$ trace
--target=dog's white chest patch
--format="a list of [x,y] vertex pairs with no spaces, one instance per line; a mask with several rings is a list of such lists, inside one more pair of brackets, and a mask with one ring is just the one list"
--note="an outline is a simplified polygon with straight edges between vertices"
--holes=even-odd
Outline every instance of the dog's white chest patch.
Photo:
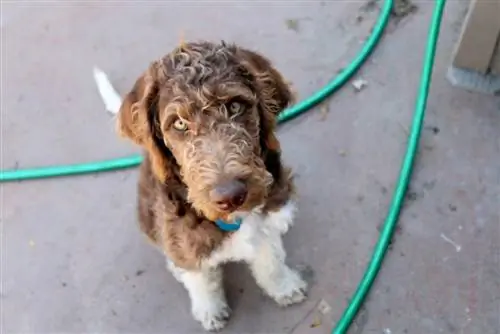
[[289,202],[279,210],[266,215],[258,213],[252,213],[245,217],[240,228],[224,241],[220,247],[211,253],[210,257],[203,261],[203,264],[211,267],[215,267],[226,262],[235,262],[249,260],[255,257],[256,254],[263,243],[269,243],[280,238],[275,238],[287,232],[292,223],[296,208],[293,202]]

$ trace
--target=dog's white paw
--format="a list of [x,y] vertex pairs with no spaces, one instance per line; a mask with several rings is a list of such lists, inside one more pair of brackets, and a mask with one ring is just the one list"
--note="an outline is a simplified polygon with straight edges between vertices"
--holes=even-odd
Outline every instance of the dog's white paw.
[[194,318],[201,323],[204,329],[208,331],[219,331],[225,327],[229,319],[231,311],[225,302],[219,301],[216,302],[200,304],[193,306],[192,313]]
[[278,285],[274,291],[272,291],[271,297],[281,306],[285,307],[290,305],[299,303],[305,300],[307,296],[307,284],[300,276],[297,272],[290,270],[283,281]]

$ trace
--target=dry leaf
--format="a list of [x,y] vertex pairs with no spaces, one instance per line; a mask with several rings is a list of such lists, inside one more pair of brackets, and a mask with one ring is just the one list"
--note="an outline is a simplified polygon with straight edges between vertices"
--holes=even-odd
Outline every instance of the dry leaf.
[[298,32],[300,28],[299,23],[300,22],[296,19],[287,19],[285,22],[288,29],[292,30],[296,32]]
[[316,315],[313,319],[313,320],[310,326],[312,328],[316,328],[320,326],[321,326],[322,323],[321,318],[319,315]]

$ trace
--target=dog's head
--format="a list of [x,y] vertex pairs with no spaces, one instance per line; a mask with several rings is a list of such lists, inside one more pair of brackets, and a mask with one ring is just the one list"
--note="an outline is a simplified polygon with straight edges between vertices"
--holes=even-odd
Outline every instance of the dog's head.
[[189,43],[181,46],[160,60],[152,63],[147,70],[136,82],[131,92],[127,94],[118,114],[118,131],[146,149],[155,175],[162,183],[176,177],[186,185],[188,200],[194,208],[211,220],[228,218],[233,211],[248,211],[263,204],[273,180],[280,177],[281,170],[279,142],[274,134],[277,114],[292,102],[292,94],[282,77],[267,59],[256,53],[233,45],[205,43]]

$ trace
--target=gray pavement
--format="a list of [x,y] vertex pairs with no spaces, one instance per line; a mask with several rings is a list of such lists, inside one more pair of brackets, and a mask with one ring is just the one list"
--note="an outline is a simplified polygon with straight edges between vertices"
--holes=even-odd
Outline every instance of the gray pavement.
[[[92,78],[94,64],[105,70],[119,91],[124,94],[149,61],[171,50],[182,35],[187,39],[225,39],[259,50],[271,58],[303,98],[318,89],[352,58],[368,34],[378,12],[375,5],[361,1],[274,1],[195,2],[162,1],[110,2],[85,1],[57,2],[9,2],[2,5],[2,150],[1,169],[93,161],[137,153],[137,149],[116,137],[110,115],[106,114]],[[303,268],[312,284],[308,302],[283,310],[261,294],[245,268],[235,264],[227,268],[227,290],[234,313],[225,333],[329,333],[332,323],[337,320],[362,275],[386,213],[404,149],[419,80],[422,58],[433,1],[417,1],[418,10],[397,22],[392,22],[378,49],[356,77],[367,81],[367,86],[357,93],[349,84],[321,107],[281,127],[279,133],[288,163],[296,170],[300,198],[298,220],[286,238],[290,264]],[[455,0],[447,3],[420,153],[408,199],[396,237],[375,286],[350,333],[454,333],[500,334],[500,98],[472,93],[450,86],[445,76],[468,2]],[[118,172],[59,179],[2,184],[1,217],[3,226],[1,315],[3,333],[202,333],[200,326],[190,317],[187,293],[164,268],[164,259],[141,237],[135,223],[136,169]],[[330,305],[325,315],[318,310],[318,303]]]

